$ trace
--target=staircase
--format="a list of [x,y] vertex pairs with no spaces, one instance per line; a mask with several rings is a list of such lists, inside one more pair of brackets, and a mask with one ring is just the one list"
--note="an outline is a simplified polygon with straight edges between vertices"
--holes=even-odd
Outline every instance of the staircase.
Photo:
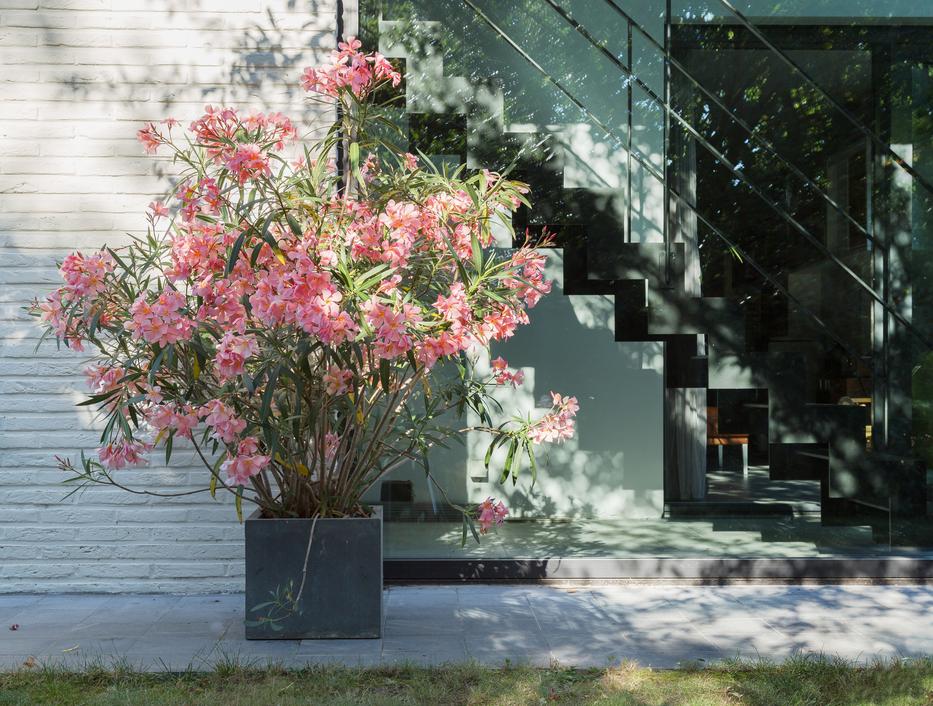
[[[548,126],[511,124],[505,119],[505,96],[500,79],[446,75],[439,37],[445,29],[440,21],[419,21],[416,52],[391,37],[411,35],[408,21],[381,21],[379,48],[386,56],[406,62],[406,80],[416,86],[398,119],[409,124],[410,142],[428,153],[473,167],[516,165],[512,175],[528,180],[542,197],[531,202],[544,204],[535,214],[519,208],[513,219],[517,233],[539,231],[544,226],[557,235],[564,254],[564,293],[578,295],[612,295],[615,303],[615,335],[618,342],[664,342],[666,387],[766,391],[768,402],[769,475],[773,486],[802,490],[811,499],[803,502],[730,502],[720,498],[698,503],[668,503],[668,516],[770,514],[795,516],[820,513],[823,524],[870,528],[876,542],[914,542],[918,532],[894,533],[895,518],[916,517],[926,534],[926,471],[909,457],[868,448],[866,430],[873,422],[866,406],[813,402],[806,384],[812,354],[801,340],[773,341],[768,350],[758,350],[745,339],[757,312],[730,297],[697,296],[695,272],[688,274],[690,253],[669,224],[659,242],[632,242],[631,175],[634,170],[665,188],[677,210],[688,212],[724,252],[731,252],[769,288],[779,293],[830,345],[841,346],[855,375],[869,362],[789,290],[781,276],[756,262],[742,246],[673,186],[663,171],[631,146],[631,121],[627,134],[617,134],[576,97],[571,88],[548,74],[540,62],[497,25],[473,0],[462,1],[532,68],[587,117],[587,121]],[[667,118],[742,182],[788,225],[788,231],[825,250],[827,268],[865,282],[787,211],[776,204],[697,129],[674,112],[668,102],[617,59],[613,62],[632,90],[661,102]],[[601,127],[627,163],[628,183],[575,186],[586,160],[576,149],[593,125]],[[846,220],[856,220],[789,161],[774,154]],[[910,328],[910,324],[885,298],[869,290],[875,312]],[[629,35],[642,33],[661,51],[665,50],[626,13],[620,0],[602,0],[617,8]],[[553,0],[541,0],[555,10],[573,31],[592,41],[591,33]],[[692,79],[675,59],[664,53],[665,61]],[[744,128],[751,129],[720,103]]]

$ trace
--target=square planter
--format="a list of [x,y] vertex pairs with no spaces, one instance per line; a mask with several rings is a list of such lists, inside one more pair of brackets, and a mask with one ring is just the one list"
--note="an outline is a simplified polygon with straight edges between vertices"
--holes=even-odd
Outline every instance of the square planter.
[[[382,507],[375,507],[373,518],[317,519],[311,545],[304,588],[296,610],[278,610],[268,607],[256,612],[254,607],[272,600],[290,586],[294,595],[298,592],[312,525],[311,519],[265,519],[255,513],[245,521],[245,548],[246,639],[315,639],[380,638],[382,631],[383,601]],[[258,621],[259,617],[269,615],[271,611],[279,617],[275,622],[279,629],[265,621]]]

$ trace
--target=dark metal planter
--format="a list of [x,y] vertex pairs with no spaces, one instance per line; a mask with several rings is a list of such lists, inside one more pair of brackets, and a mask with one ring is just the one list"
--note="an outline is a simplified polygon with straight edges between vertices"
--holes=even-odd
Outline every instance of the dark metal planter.
[[[255,514],[245,521],[245,545],[246,639],[261,639],[381,638],[383,607],[382,507],[376,507],[372,518],[318,519],[310,549],[304,588],[295,607],[285,597],[298,595],[313,520],[308,519],[264,519]],[[255,607],[270,603],[259,610]]]

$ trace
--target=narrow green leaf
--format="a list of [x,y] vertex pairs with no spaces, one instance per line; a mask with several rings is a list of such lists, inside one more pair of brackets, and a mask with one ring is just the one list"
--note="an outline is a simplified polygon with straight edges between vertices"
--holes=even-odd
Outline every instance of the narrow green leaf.
[[239,486],[236,493],[235,504],[237,517],[239,522],[242,523],[243,521],[242,500],[243,492],[243,486]]
[[296,218],[290,213],[286,213],[286,219],[290,228],[295,235],[300,236],[302,235],[302,230]]
[[534,451],[531,442],[527,441],[525,443],[525,447],[529,461],[529,463],[531,474],[531,488],[533,488],[535,484],[537,476],[537,466]]
[[282,365],[278,364],[269,374],[267,378],[266,388],[263,394],[262,399],[260,413],[260,423],[264,425],[269,415],[273,395],[277,381],[282,369]]
[[247,228],[242,231],[234,242],[227,263],[224,274],[229,275],[235,266],[237,260],[247,235],[251,228]]
[[474,267],[478,273],[482,272],[483,264],[483,258],[482,249],[477,235],[474,231],[472,234],[472,255]]
[[464,547],[466,543],[468,530],[467,523],[467,518],[465,514],[462,517],[462,528],[461,547]]
[[[504,470],[499,483],[503,483],[507,477],[511,474],[514,458],[518,444],[518,439],[513,438],[510,443],[505,462]],[[513,484],[516,478],[516,477],[513,473]]]
[[169,464],[172,453],[174,433],[170,432],[166,440],[165,445],[165,463]]
[[490,444],[485,455],[484,462],[485,469],[488,471],[493,453],[497,443],[497,440],[493,440]]
[[209,491],[212,498],[216,498],[217,478],[216,474],[212,473],[210,480]]
[[479,534],[476,529],[475,524],[471,518],[467,516],[467,520],[469,528],[476,542],[480,544],[480,538]]
[[388,393],[390,389],[391,375],[390,365],[388,360],[383,358],[384,359],[380,359],[379,371],[381,383],[384,391]]
[[148,377],[148,381],[150,385],[154,384],[156,380],[156,375],[161,367],[167,348],[167,347],[159,350],[158,354],[150,365]]

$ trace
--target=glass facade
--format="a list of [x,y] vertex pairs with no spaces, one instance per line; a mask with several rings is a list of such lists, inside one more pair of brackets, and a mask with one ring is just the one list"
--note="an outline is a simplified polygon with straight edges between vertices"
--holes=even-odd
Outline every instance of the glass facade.
[[417,470],[402,469],[373,493],[385,506],[387,559],[538,558],[933,556],[932,496],[933,427],[933,7],[896,0],[811,0],[804,2],[653,0],[363,0],[359,31],[364,44],[405,65],[404,101],[395,116],[411,144],[438,162],[504,170],[532,184],[532,208],[513,213],[516,232],[554,231],[559,241],[548,257],[555,290],[532,313],[532,324],[492,352],[525,371],[525,385],[501,393],[506,406],[545,407],[549,389],[579,397],[578,438],[548,451],[535,484],[501,485],[485,471],[483,438],[433,454],[430,466],[455,501],[476,502],[490,495],[505,496],[511,521],[479,545],[460,546],[460,523]]

